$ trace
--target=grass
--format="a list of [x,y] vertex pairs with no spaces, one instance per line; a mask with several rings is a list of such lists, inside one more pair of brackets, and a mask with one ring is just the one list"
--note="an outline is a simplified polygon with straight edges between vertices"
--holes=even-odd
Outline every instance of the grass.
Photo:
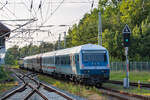
[[[129,81],[132,82],[136,82],[140,81],[142,83],[150,83],[150,76],[149,72],[144,71],[138,72],[140,71],[132,71],[134,72],[129,72]],[[123,81],[123,78],[127,77],[126,76],[126,72],[119,71],[115,72],[116,71],[111,71],[110,74],[110,79],[113,80],[119,80]]]
[[[14,82],[14,78],[10,75],[13,73],[6,68],[7,67],[1,66],[0,67],[0,94],[15,86],[16,84],[16,82]],[[9,80],[13,80],[10,82],[6,82]]]
[[102,96],[100,92],[97,88],[93,87],[89,87],[78,84],[75,84],[71,82],[66,82],[54,79],[50,77],[43,75],[38,75],[38,78],[43,81],[44,81],[56,87],[69,92],[69,93],[79,96],[87,98],[89,98],[93,95],[97,95],[96,96],[101,98]]
[[19,65],[7,65],[11,68],[19,69]]
[[12,88],[13,87],[18,85],[18,83],[13,81],[14,82],[2,83],[0,85],[0,94],[3,93],[8,90]]
[[9,75],[13,73],[11,72],[5,68],[3,67],[5,66],[1,66],[0,69],[0,82],[7,80],[13,80],[13,78]]
[[[145,95],[150,96],[150,92],[149,90],[145,88],[131,87],[129,89],[125,89],[124,90],[123,85],[116,85],[108,83],[105,83],[104,86],[114,89],[116,89],[131,93],[133,93],[141,95]],[[140,81],[142,83],[150,83],[150,76],[149,72],[141,71],[143,72],[136,71],[132,71],[134,72],[129,72],[129,81],[132,82],[136,82]],[[110,76],[110,80],[119,80],[123,81],[123,78],[127,77],[126,76],[126,72],[119,71],[115,72],[117,71],[111,71]]]
[[[94,95],[95,97],[95,94],[99,96],[98,98],[101,98],[102,96],[102,95],[98,89],[94,87],[89,87],[89,88],[88,90],[86,86],[78,85],[75,84],[70,82],[66,82],[54,79],[50,77],[43,75],[38,75],[38,77],[39,79],[48,83],[56,87],[64,90],[69,92],[70,93],[80,96],[87,98],[89,98],[93,96]],[[150,92],[149,90],[145,88],[131,87],[128,89],[123,88],[123,85],[117,85],[108,83],[104,83],[103,86],[110,88],[115,89],[122,91],[136,94],[141,95],[145,95],[150,96]],[[130,81],[134,81],[135,82],[139,80],[142,82],[148,82],[149,77],[150,78],[149,74],[147,75],[147,73],[149,72],[143,72],[141,73],[137,72],[133,72],[131,73],[130,74],[130,79],[131,77]],[[124,76],[125,78],[125,73],[121,72],[111,72],[111,76],[110,76],[112,80],[123,80]],[[147,76],[146,75],[146,79],[145,76],[146,74]],[[143,76],[144,78],[142,78]],[[134,78],[135,77],[137,78]]]

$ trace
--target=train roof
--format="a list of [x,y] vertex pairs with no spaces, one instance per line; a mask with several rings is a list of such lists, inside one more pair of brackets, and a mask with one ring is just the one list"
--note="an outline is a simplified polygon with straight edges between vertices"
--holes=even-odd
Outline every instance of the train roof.
[[107,49],[99,45],[91,44],[84,44],[86,45],[82,45],[70,48],[59,50],[51,52],[48,52],[41,55],[45,57],[48,56],[52,56],[57,55],[55,56],[60,55],[67,55],[71,54],[80,53],[81,50],[107,50]]
[[45,53],[41,54],[38,54],[33,56],[25,57],[25,60],[27,58],[28,59],[40,56],[46,57],[51,56],[57,55],[55,56],[60,55],[68,55],[78,53],[80,53],[81,50],[107,50],[107,49],[99,45],[91,44],[84,44],[86,45],[82,45],[70,48],[59,50]]

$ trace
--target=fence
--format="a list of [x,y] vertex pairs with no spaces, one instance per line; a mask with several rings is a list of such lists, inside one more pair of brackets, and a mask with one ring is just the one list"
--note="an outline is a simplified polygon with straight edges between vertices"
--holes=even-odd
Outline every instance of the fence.
[[[129,70],[132,71],[150,71],[150,62],[129,62]],[[126,63],[124,62],[112,62],[111,61],[110,66],[111,71],[126,71]]]

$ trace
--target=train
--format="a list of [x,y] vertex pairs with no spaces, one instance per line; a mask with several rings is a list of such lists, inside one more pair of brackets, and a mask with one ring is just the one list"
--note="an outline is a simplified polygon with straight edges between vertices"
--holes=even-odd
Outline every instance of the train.
[[43,53],[23,58],[23,65],[21,68],[27,69],[29,70],[47,74],[54,76],[54,77],[58,77],[62,78],[66,80],[70,80],[76,82],[80,82],[91,85],[95,85],[97,84],[102,85],[102,83],[108,80],[109,80],[110,73],[109,62],[109,54],[107,49],[99,45],[93,44],[85,44],[83,45],[82,45],[70,48],[58,50],[50,52]]

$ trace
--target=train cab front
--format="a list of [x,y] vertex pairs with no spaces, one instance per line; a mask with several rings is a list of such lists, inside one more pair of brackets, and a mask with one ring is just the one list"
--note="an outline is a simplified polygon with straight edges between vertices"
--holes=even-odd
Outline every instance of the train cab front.
[[107,51],[85,51],[87,52],[83,52],[82,55],[82,65],[80,71],[81,75],[85,78],[88,83],[92,84],[96,84],[104,82],[104,81],[109,80],[110,69],[109,66],[109,60]]
[[109,76],[110,70],[108,69],[84,69],[80,71],[82,76],[85,80],[87,83],[92,84],[96,84],[105,82],[105,81],[109,80]]

